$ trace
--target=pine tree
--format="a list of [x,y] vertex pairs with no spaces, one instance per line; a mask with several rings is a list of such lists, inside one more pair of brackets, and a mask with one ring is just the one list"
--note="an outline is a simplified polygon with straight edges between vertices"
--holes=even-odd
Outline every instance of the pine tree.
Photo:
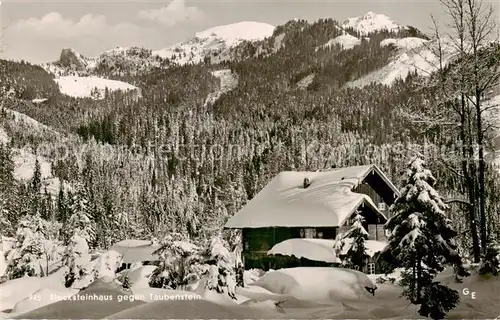
[[31,206],[31,212],[34,214],[42,213],[43,209],[43,201],[41,191],[42,183],[41,168],[39,160],[38,161],[38,157],[35,162],[35,166],[32,179],[31,178],[30,184],[28,189],[29,193],[30,200]]
[[392,232],[389,238],[389,249],[404,269],[401,282],[404,288],[403,293],[412,303],[421,305],[419,312],[422,316],[429,316],[439,319],[456,306],[459,300],[458,293],[441,285],[433,280],[438,273],[444,270],[445,264],[453,266],[459,276],[464,276],[468,274],[462,265],[462,260],[456,250],[456,246],[453,239],[457,234],[453,229],[445,212],[448,207],[433,187],[436,181],[431,172],[424,168],[425,163],[420,157],[416,157],[411,160],[403,178],[405,186],[391,208],[393,217],[386,223],[386,228]]

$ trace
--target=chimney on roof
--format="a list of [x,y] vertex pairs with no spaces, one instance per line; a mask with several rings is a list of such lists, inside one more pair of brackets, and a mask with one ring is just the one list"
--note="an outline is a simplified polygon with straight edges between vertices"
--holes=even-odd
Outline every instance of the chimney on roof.
[[308,178],[306,178],[308,177],[304,178],[303,185],[304,189],[309,187],[311,183],[310,182]]

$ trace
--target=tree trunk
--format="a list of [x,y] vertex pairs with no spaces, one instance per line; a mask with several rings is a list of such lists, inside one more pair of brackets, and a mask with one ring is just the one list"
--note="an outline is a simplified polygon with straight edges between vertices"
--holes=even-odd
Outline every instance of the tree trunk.
[[483,143],[482,120],[480,104],[480,94],[476,88],[476,112],[478,113],[477,118],[477,140],[479,147],[479,166],[478,170],[479,198],[479,207],[480,229],[481,240],[482,250],[483,256],[486,252],[487,244],[487,230],[486,223],[485,200],[485,171],[484,148]]
[[417,259],[417,279],[416,298],[416,304],[420,304],[421,300],[421,262],[419,256]]
[[466,128],[467,124],[466,117],[466,103],[465,96],[462,92],[461,97],[461,128],[460,132],[462,143],[461,149],[462,153],[462,169],[464,177],[464,185],[469,199],[470,205],[467,207],[469,224],[472,240],[474,262],[477,263],[480,261],[480,251],[479,240],[477,230],[476,216],[475,212],[476,208],[476,202],[474,190],[475,189],[475,185],[473,177],[473,172],[470,171],[468,167],[468,162],[473,160],[470,153],[468,154],[466,147],[471,145],[472,136],[467,137]]

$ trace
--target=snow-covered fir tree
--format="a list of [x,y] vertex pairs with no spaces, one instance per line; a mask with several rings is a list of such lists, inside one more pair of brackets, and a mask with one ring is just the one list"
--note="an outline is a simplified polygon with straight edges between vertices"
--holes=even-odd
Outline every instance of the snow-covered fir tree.
[[7,253],[7,267],[6,274],[9,279],[19,278],[27,275],[30,276],[40,275],[42,271],[39,261],[44,255],[47,248],[44,247],[44,229],[45,225],[43,220],[38,216],[28,217],[20,221],[16,234],[16,245]]
[[207,277],[206,286],[207,289],[215,291],[219,293],[225,293],[231,298],[236,299],[235,293],[236,287],[236,282],[234,261],[232,261],[230,252],[228,249],[228,245],[224,240],[221,235],[219,235],[212,238],[208,247],[205,253],[205,261],[209,266]]
[[486,252],[482,260],[481,265],[479,271],[480,274],[486,275],[491,274],[489,275],[500,276],[500,245],[497,241],[491,240],[487,247]]
[[402,276],[403,295],[415,304],[421,305],[419,312],[422,316],[429,316],[435,319],[441,319],[447,312],[455,307],[459,301],[458,293],[434,281],[435,276],[444,269],[446,265],[452,265],[459,276],[466,276],[467,272],[462,265],[462,260],[456,249],[454,238],[457,234],[453,229],[450,221],[446,216],[446,211],[448,207],[434,188],[436,180],[430,171],[424,167],[425,163],[418,155],[411,160],[403,178],[404,185],[399,196],[391,208],[393,217],[386,223],[386,228],[392,232],[389,238],[389,249],[404,269]]
[[71,287],[75,281],[81,280],[89,274],[89,272],[86,267],[90,260],[89,248],[86,237],[87,233],[78,228],[74,230],[69,243],[66,248],[63,255],[63,265],[67,267],[67,270],[65,274],[65,287]]
[[73,197],[71,202],[70,209],[71,215],[68,220],[65,228],[66,238],[67,242],[74,234],[76,229],[78,231],[78,235],[85,238],[89,247],[95,237],[94,225],[91,220],[90,217],[88,205],[88,202],[83,195],[83,193],[80,189]]
[[350,228],[344,233],[337,237],[334,250],[336,250],[338,257],[343,250],[344,246],[348,245],[349,247],[342,262],[345,266],[359,270],[362,270],[368,257],[369,257],[366,251],[365,241],[369,239],[369,234],[363,226],[364,218],[357,211],[351,220],[352,222]]
[[200,257],[198,254],[199,248],[189,241],[186,236],[179,233],[170,233],[162,239],[160,246],[155,252],[160,258],[160,265],[154,270],[149,283],[151,287],[175,289],[188,283],[191,279],[191,266],[200,262]]

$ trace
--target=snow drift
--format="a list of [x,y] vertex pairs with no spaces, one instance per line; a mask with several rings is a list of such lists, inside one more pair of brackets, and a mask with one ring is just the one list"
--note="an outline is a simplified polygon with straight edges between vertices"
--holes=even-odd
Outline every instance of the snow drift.
[[183,301],[179,300],[167,300],[163,301],[156,301],[142,305],[111,315],[105,318],[112,319],[239,319],[245,316],[232,310],[231,309],[206,300],[187,300]]
[[365,299],[369,299],[374,297],[364,288],[376,288],[372,281],[362,272],[349,269],[326,267],[300,267],[276,270],[268,273],[254,283],[274,293],[289,295],[299,299],[322,303]]
[[57,319],[66,318],[64,319],[75,318],[98,319],[106,318],[110,315],[126,309],[128,309],[145,303],[141,301],[123,301],[117,297],[131,294],[126,292],[114,283],[105,283],[100,280],[96,280],[91,286],[75,295],[69,300],[65,300],[53,303],[20,315],[14,318],[25,319]]
[[62,289],[41,288],[30,295],[20,302],[16,303],[10,315],[11,317],[15,314],[20,314],[28,312],[59,301],[59,299],[62,300],[66,299],[78,293],[78,290],[74,289]]

